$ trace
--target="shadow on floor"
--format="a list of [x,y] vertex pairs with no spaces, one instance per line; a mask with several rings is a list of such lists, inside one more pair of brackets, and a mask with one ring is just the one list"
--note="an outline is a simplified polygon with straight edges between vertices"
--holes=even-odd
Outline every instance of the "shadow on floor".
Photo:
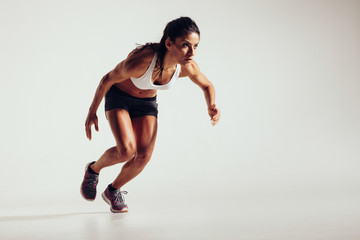
[[112,213],[106,212],[80,212],[78,213],[67,213],[51,214],[35,215],[15,216],[6,216],[0,217],[0,222],[11,221],[18,221],[27,220],[25,221],[32,220],[43,220],[56,218],[63,217],[78,216],[93,215],[110,214]]

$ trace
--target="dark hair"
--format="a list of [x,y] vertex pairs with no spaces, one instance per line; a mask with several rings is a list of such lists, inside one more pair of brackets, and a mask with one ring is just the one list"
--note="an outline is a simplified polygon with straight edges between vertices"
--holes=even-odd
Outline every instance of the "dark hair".
[[165,47],[165,42],[168,37],[171,41],[175,41],[175,39],[189,33],[194,32],[198,34],[200,37],[200,31],[198,27],[194,21],[191,18],[187,17],[180,17],[168,23],[167,24],[163,32],[163,35],[159,43],[146,43],[145,45],[141,45],[138,49],[138,51],[140,51],[147,47],[150,47],[154,52],[158,54],[157,62],[157,66],[159,66],[159,73],[161,76],[163,69],[163,63],[165,54],[167,50],[166,45]]

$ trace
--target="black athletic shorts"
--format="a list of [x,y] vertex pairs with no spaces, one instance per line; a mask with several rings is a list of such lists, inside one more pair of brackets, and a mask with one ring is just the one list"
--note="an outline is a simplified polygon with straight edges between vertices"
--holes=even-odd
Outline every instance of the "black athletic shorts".
[[129,112],[130,117],[133,118],[142,116],[151,115],[157,117],[158,113],[158,109],[157,98],[156,96],[151,98],[140,98],[132,96],[122,91],[118,87],[112,86],[109,90],[105,96],[105,111],[113,109],[120,108],[125,110]]

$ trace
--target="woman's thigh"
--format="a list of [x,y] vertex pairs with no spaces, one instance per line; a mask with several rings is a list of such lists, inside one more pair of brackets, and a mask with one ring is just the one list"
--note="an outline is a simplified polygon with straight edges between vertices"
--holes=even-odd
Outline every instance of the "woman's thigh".
[[128,112],[126,110],[122,109],[113,109],[105,112],[111,129],[116,141],[117,145],[117,146],[121,151],[123,147],[124,148],[128,150],[129,148],[135,150],[135,147],[136,141],[134,133],[131,119]]
[[135,135],[137,152],[139,154],[150,154],[151,156],[155,144],[157,132],[157,118],[154,116],[150,115],[146,115],[146,116],[137,117],[132,119],[133,130]]

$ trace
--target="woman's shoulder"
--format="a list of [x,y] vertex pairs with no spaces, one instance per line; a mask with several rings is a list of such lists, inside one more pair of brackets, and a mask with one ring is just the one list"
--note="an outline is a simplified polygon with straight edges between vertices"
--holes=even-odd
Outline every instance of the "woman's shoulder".
[[127,62],[130,63],[139,65],[140,64],[146,64],[147,62],[148,66],[151,62],[155,53],[154,52],[151,48],[146,48],[139,50],[140,49],[135,49],[131,52],[129,54],[127,58],[126,59]]
[[189,63],[182,65],[181,66],[181,70],[180,77],[189,77],[194,76],[200,74],[200,70],[198,65],[194,60]]
[[147,69],[151,62],[153,58],[155,53],[154,52],[151,48],[145,48],[141,50],[135,49],[131,52],[129,54],[125,60],[124,61],[125,66],[127,70],[132,71],[136,70],[142,72],[143,69]]

